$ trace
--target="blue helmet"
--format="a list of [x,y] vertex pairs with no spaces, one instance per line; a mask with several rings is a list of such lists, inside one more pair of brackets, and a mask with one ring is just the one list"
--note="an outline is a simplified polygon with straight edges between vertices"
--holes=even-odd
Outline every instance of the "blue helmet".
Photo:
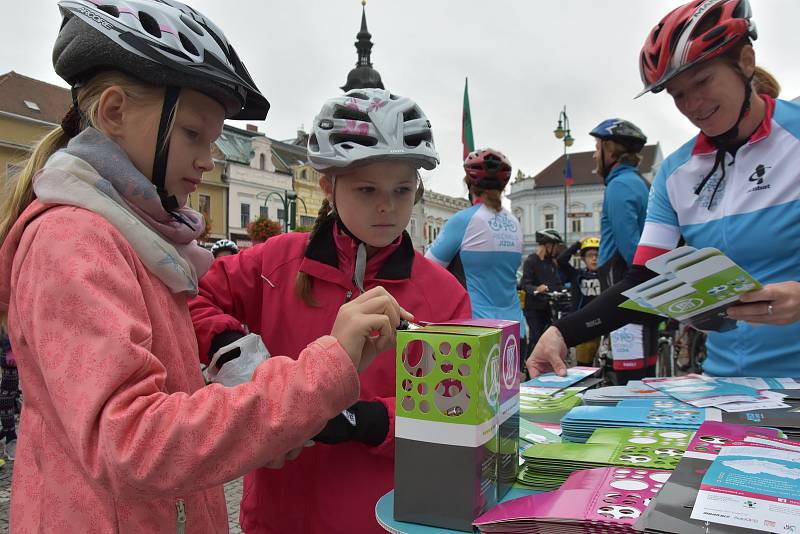
[[617,118],[611,118],[603,121],[590,132],[590,135],[603,140],[611,140],[616,142],[635,152],[640,152],[646,143],[647,138],[641,130],[631,122]]

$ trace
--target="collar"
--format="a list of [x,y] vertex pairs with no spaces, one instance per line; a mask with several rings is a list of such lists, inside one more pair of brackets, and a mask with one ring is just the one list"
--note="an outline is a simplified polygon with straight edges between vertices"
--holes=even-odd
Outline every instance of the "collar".
[[608,175],[604,179],[604,184],[607,185],[615,178],[620,174],[624,172],[629,169],[635,169],[634,165],[626,161],[620,161],[615,164],[612,168]]
[[[764,100],[766,105],[764,118],[761,123],[748,140],[746,144],[751,144],[759,141],[769,136],[771,132],[772,122],[775,106],[775,100],[771,97],[765,94],[758,95]],[[705,155],[715,153],[717,149],[708,137],[701,131],[697,137],[692,151],[692,155]]]
[[[310,240],[305,252],[301,270],[310,274],[329,278],[331,269],[346,275],[345,279],[350,281],[359,242],[350,235],[342,231],[334,219],[327,219]],[[404,231],[395,241],[379,250],[367,260],[365,279],[402,280],[410,278],[415,254],[410,236]],[[321,267],[321,269],[314,268],[314,265]]]

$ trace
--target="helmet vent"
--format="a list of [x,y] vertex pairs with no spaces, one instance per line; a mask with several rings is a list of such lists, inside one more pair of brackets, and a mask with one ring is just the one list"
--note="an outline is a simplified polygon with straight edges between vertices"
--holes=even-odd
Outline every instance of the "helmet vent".
[[404,143],[407,147],[414,148],[418,146],[423,142],[431,142],[431,135],[430,131],[429,131],[419,133],[410,135],[404,137]]
[[399,96],[394,94],[390,94],[389,98],[391,99],[389,100],[399,100],[400,97]]
[[185,50],[189,52],[194,55],[199,56],[199,52],[191,41],[182,32],[179,32],[179,38]]
[[146,12],[140,11],[138,15],[139,20],[144,30],[151,35],[157,38],[160,38],[162,34],[158,23],[155,18],[154,18]]
[[112,5],[105,5],[101,6],[96,7],[102,11],[116,18],[120,17],[119,16],[119,11],[117,7]]
[[418,108],[415,107],[411,109],[403,112],[403,119],[405,123],[412,120],[419,119],[421,116],[419,112]]
[[685,22],[683,22],[674,30],[670,37],[670,41],[669,45],[670,57],[674,54],[678,43],[685,28]]
[[654,30],[651,39],[652,44],[656,43],[661,30],[663,27],[663,23],[660,23]]
[[338,105],[335,110],[333,114],[333,118],[344,119],[356,120],[366,122],[371,122],[370,118],[366,113],[356,110],[339,105]]
[[347,149],[351,149],[353,148],[350,143],[369,147],[377,145],[377,139],[373,137],[353,134],[333,134],[329,137],[332,144],[337,144],[344,143],[340,146]]
[[200,26],[196,22],[186,15],[182,13],[180,16],[181,21],[189,28],[195,33],[200,36],[204,36],[204,32]]
[[[691,38],[694,39],[714,28],[718,25],[722,14],[722,7],[718,6],[704,15],[692,32]],[[716,28],[724,31],[724,28],[720,28]]]
[[726,28],[723,26],[718,26],[703,36],[702,41],[708,42],[718,38],[726,32]]
[[315,152],[319,152],[319,145],[317,137],[314,133],[309,138],[309,149]]
[[352,93],[348,93],[347,97],[348,96],[355,98],[357,98],[363,100],[369,100],[369,97],[363,93],[358,92],[354,92]]

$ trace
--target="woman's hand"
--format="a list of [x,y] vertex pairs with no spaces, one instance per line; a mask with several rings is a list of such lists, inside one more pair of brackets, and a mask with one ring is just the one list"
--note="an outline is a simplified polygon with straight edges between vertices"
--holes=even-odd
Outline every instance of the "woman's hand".
[[727,313],[730,318],[760,324],[787,325],[800,320],[800,282],[790,281],[766,285],[762,289],[741,295],[740,302],[728,308]]
[[567,368],[565,361],[568,349],[560,332],[556,327],[550,326],[539,339],[531,355],[526,362],[527,369],[531,378],[534,378],[543,373],[553,371],[560,376],[566,376]]
[[368,290],[352,301],[341,306],[330,334],[336,338],[350,357],[359,373],[366,369],[375,357],[382,352],[394,347],[396,330],[402,318],[413,322],[413,315],[402,308],[392,296],[383,288],[379,286]]

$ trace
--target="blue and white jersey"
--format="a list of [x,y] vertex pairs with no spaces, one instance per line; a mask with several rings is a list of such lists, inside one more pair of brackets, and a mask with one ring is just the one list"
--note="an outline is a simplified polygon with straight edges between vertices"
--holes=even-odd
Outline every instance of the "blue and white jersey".
[[[710,198],[722,175],[720,169],[710,178],[699,196],[693,192],[713,166],[717,151],[702,134],[683,146],[663,162],[651,187],[647,218],[634,263],[642,266],[647,260],[675,247],[682,235],[687,244],[697,248],[716,247],[765,285],[785,281],[800,281],[800,104],[766,98],[767,110],[764,121],[748,142],[733,156],[726,153],[724,163],[725,175],[710,206]],[[708,335],[707,349],[708,357],[703,369],[711,375],[729,376],[800,377],[800,322],[784,326],[754,326],[740,321],[736,329],[723,333],[713,332]]]
[[522,336],[525,330],[525,324],[516,288],[516,273],[522,261],[523,238],[520,223],[505,207],[498,213],[483,204],[476,204],[457,213],[447,221],[439,236],[424,256],[445,268],[459,256],[464,270],[466,288],[470,297],[474,317],[512,320],[519,321]]

